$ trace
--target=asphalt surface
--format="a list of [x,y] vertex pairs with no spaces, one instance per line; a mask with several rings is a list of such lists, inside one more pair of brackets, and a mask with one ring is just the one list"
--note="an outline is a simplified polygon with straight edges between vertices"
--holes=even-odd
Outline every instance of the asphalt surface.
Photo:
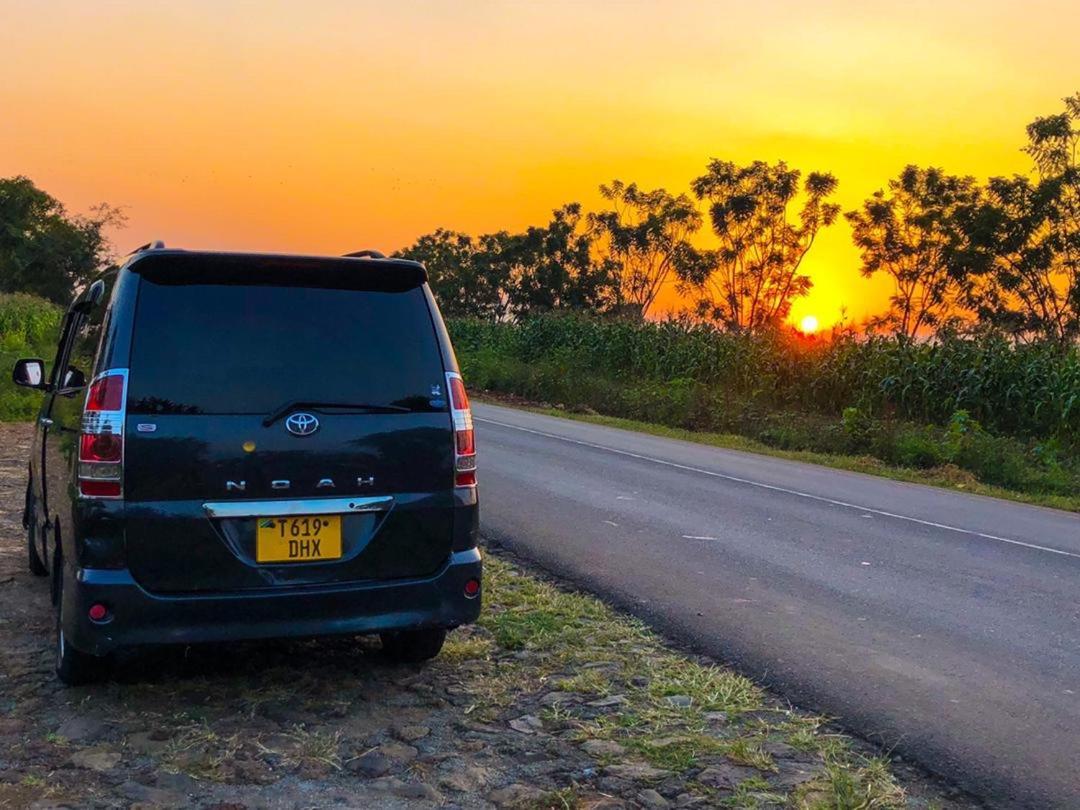
[[484,535],[603,596],[698,650],[734,665],[800,705],[835,716],[846,727],[929,768],[996,807],[1080,807],[1080,516],[1068,513],[625,431],[484,404],[475,404]]

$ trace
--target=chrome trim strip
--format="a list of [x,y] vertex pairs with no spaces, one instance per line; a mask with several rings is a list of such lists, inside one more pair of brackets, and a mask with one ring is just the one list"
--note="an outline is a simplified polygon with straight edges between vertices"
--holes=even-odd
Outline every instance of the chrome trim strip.
[[266,517],[300,515],[345,514],[389,510],[394,502],[393,496],[372,496],[368,497],[243,501],[215,502],[204,503],[204,509],[210,518]]

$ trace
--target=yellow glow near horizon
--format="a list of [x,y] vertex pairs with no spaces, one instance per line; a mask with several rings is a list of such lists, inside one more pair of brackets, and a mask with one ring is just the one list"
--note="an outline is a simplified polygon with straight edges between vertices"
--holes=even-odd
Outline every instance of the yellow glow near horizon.
[[808,314],[799,321],[800,329],[802,332],[808,335],[814,334],[819,329],[819,322],[816,316]]
[[[126,208],[130,224],[114,238],[120,250],[157,238],[182,246],[335,253],[369,247],[390,251],[439,226],[477,233],[544,223],[552,208],[574,199],[595,210],[601,203],[596,186],[616,178],[683,192],[713,156],[741,162],[782,159],[804,171],[832,171],[840,180],[838,203],[852,209],[910,162],[983,177],[1027,170],[1023,128],[1033,117],[1061,110],[1060,98],[1080,89],[1075,33],[1080,14],[1072,0],[1049,0],[1037,10],[1004,0],[886,3],[845,0],[746,3],[724,2],[375,3],[330,0],[254,3],[195,0],[180,4],[0,1],[0,23],[7,34],[0,58],[0,175],[25,174],[77,212],[103,200]],[[891,289],[885,279],[863,280],[846,221],[822,233],[803,265],[815,286],[791,311],[792,324],[813,312],[824,327],[845,316],[854,323],[884,306]],[[663,291],[660,310],[677,310],[674,288]]]

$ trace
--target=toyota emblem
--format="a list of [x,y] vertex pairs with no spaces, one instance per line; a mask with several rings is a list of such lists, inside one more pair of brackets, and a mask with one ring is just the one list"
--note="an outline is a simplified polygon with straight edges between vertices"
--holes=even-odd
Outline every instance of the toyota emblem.
[[285,421],[285,427],[291,433],[298,436],[308,436],[316,432],[319,427],[319,420],[313,414],[305,412],[298,412],[290,415]]

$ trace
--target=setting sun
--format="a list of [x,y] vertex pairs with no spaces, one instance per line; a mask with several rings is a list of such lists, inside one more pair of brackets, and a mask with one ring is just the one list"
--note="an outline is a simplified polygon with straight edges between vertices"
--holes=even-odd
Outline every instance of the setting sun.
[[813,315],[805,315],[800,322],[800,330],[806,334],[813,334],[819,329],[819,322],[817,317]]

